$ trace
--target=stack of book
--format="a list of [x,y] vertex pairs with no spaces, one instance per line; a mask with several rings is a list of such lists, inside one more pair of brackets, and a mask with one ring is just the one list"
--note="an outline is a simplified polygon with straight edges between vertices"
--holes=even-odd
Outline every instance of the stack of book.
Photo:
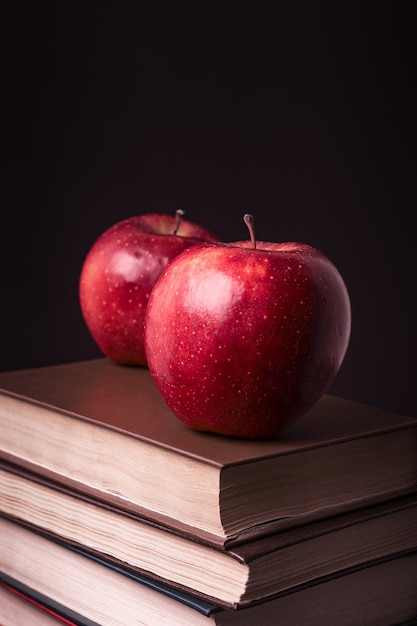
[[0,374],[0,623],[4,626],[71,624],[88,626],[177,625],[337,625],[391,626],[417,620],[417,420],[328,395],[275,441],[248,441],[192,431],[179,421],[165,405],[146,368],[119,366],[104,358]]

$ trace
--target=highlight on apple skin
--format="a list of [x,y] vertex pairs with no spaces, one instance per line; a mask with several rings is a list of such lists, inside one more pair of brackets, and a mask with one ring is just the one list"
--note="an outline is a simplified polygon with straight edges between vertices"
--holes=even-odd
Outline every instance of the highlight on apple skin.
[[351,303],[345,283],[337,268],[322,252],[306,244],[293,242],[281,243],[256,241],[251,215],[244,218],[250,228],[251,240],[231,243],[208,243],[194,246],[178,255],[165,269],[152,291],[147,308],[145,326],[145,348],[150,372],[162,396],[175,415],[192,429],[251,439],[275,438],[292,423],[303,416],[323,395],[336,376],[344,359],[349,344],[351,329]]
[[144,326],[145,312],[151,290],[162,272],[171,260],[178,254],[191,246],[207,241],[220,241],[217,235],[200,225],[183,218],[183,210],[178,210],[175,215],[153,213],[143,214],[128,218],[113,225],[98,237],[86,255],[80,274],[79,287],[79,299],[83,318],[94,340],[105,356],[120,364],[129,365],[147,366],[144,344]]

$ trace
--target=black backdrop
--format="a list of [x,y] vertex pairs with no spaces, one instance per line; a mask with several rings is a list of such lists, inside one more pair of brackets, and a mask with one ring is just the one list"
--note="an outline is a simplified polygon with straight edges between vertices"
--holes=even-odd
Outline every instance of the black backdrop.
[[416,416],[415,367],[416,331],[414,231],[412,222],[415,205],[414,118],[416,104],[411,87],[415,81],[415,39],[412,3],[388,4],[348,1],[254,3],[245,8],[240,3],[176,2],[87,2],[15,3],[2,10],[3,182],[1,189],[1,334],[0,369],[8,370],[100,356],[81,319],[77,291],[80,268],[91,243],[110,225],[133,214],[184,208],[188,218],[205,224],[229,241],[247,237],[242,213],[253,212],[259,240],[303,240],[323,250],[341,270],[351,295],[353,314],[352,340],[344,364],[330,391],[355,400]]

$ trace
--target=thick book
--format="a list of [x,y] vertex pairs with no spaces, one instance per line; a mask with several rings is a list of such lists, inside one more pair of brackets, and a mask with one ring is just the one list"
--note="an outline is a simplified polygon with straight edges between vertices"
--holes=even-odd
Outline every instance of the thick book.
[[4,575],[0,572],[0,626],[101,626],[88,620],[81,616],[75,616],[72,611],[63,606],[57,606],[55,602],[20,583],[20,581],[15,581]]
[[230,544],[338,513],[352,510],[415,490],[417,485],[417,420],[326,394],[306,415],[274,441],[251,441],[192,431],[175,417],[163,401],[147,368],[121,366],[103,358],[0,374],[0,457],[57,480],[116,506],[188,532],[221,545]]
[[81,493],[29,473],[21,468],[3,463],[0,467],[0,515],[24,522],[83,548],[93,554],[103,555],[150,577],[193,594],[197,593],[207,600],[225,607],[242,607],[265,599],[295,586],[403,552],[417,549],[417,495],[413,494],[357,511],[343,514],[284,531],[226,549],[207,545],[129,513],[86,497]]
[[[122,626],[139,623],[149,626],[167,624],[171,626],[228,625],[244,626],[284,624],[288,626],[335,624],[339,626],[356,626],[361,623],[370,626],[391,626],[417,618],[417,552],[398,555],[363,568],[355,568],[340,576],[330,577],[311,585],[304,585],[265,602],[240,610],[225,610],[198,597],[190,596],[102,559],[95,558],[85,551],[54,541],[9,520],[0,518],[0,534],[9,540],[0,544],[0,608],[2,584],[57,615],[63,616],[80,626]],[[23,620],[19,622],[10,622],[12,626],[27,624],[37,626],[37,621]],[[49,624],[42,621],[39,626]]]

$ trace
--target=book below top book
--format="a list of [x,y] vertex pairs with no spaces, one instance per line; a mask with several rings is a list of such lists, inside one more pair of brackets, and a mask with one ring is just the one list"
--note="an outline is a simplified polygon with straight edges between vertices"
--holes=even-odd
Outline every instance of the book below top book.
[[0,622],[12,626],[43,626],[44,622],[38,621],[26,613],[20,616],[13,600],[1,594],[1,584],[10,592],[21,593],[47,610],[66,616],[65,624],[83,626],[123,626],[137,624],[156,626],[163,624],[171,626],[264,626],[318,626],[338,624],[336,626],[369,625],[377,626],[399,624],[417,617],[417,552],[402,554],[297,587],[279,594],[271,599],[240,610],[223,609],[217,605],[131,571],[82,550],[48,538],[30,529],[0,517],[0,535],[7,537],[7,541],[0,542]]
[[231,545],[320,518],[374,504],[415,490],[417,481],[417,420],[326,394],[302,419],[273,441],[251,441],[192,431],[176,418],[164,402],[146,368],[121,366],[105,358],[72,363],[0,373],[0,458],[9,461],[124,509],[219,545]]
[[[226,608],[243,608],[268,599],[283,591],[344,571],[352,567],[359,567],[406,552],[417,550],[417,495],[409,495],[363,509],[318,521],[235,546],[228,549],[211,547],[151,522],[100,503],[51,481],[39,478],[21,468],[0,462],[0,516],[25,525],[35,530],[157,580],[199,596]],[[1,530],[5,549],[10,550],[10,534]],[[18,558],[19,551],[14,549],[14,557]],[[0,560],[0,570],[4,561],[3,556]]]

